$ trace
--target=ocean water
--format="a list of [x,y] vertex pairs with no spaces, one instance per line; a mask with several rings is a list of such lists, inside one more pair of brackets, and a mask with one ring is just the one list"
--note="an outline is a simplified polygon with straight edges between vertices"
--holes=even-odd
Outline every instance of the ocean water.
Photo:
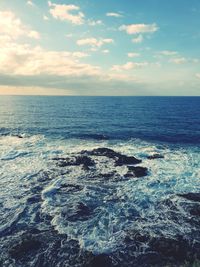
[[[69,256],[56,254],[56,264],[48,265],[35,263],[26,259],[26,264],[9,254],[9,248],[18,242],[23,234],[36,229],[41,232],[49,231],[55,235],[65,235],[67,242],[75,241],[81,251],[98,255],[103,253],[115,255],[115,263],[118,259],[118,251],[124,251],[124,240],[130,231],[147,232],[153,236],[163,236],[174,239],[177,235],[200,240],[200,236],[197,227],[188,223],[188,213],[177,194],[194,193],[200,193],[200,97],[58,97],[14,96],[0,96],[0,236],[1,240],[0,251],[0,265],[9,266],[82,266],[76,262],[76,256],[73,264],[67,262]],[[92,155],[91,159],[95,162],[95,168],[86,171],[81,165],[65,167],[59,165],[59,158],[72,157],[79,155],[82,150],[91,151],[99,147],[109,148],[124,155],[133,156],[143,161],[137,165],[148,168],[148,176],[126,180],[127,166],[115,166],[114,160],[103,156],[99,157]],[[169,199],[176,207],[177,220],[172,219],[170,207],[164,203]],[[134,256],[145,252],[147,244],[143,242],[134,252]],[[159,154],[165,158],[149,160],[148,156]],[[81,202],[84,212],[76,214]],[[34,250],[35,255],[40,255],[42,250]],[[71,254],[76,255],[72,247]]]

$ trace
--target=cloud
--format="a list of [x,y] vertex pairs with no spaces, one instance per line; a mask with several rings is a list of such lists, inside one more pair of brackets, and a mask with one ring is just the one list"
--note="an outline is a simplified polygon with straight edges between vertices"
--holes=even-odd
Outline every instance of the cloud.
[[85,15],[80,11],[80,7],[75,5],[56,4],[55,4],[50,1],[48,1],[48,4],[50,8],[50,14],[56,19],[58,19],[62,21],[67,21],[72,23],[73,24],[77,25],[81,25],[84,23],[84,19]]
[[77,41],[77,45],[82,46],[90,46],[94,48],[98,48],[106,44],[110,44],[114,43],[114,40],[109,38],[105,39],[102,38],[98,39],[91,37],[92,38],[81,39]]
[[131,52],[126,55],[130,58],[139,57],[140,55],[140,53],[135,53]]
[[14,13],[10,11],[0,11],[0,34],[1,38],[3,36],[12,39],[16,39],[22,36],[24,36],[35,39],[39,39],[40,37],[40,36],[39,32],[33,30],[29,27],[23,24],[22,23],[20,19],[16,17]]
[[50,19],[45,15],[43,15],[43,20],[48,21]]
[[144,39],[142,35],[140,35],[137,37],[132,39],[133,44],[134,43],[138,43],[136,44],[141,43],[142,43]]
[[36,5],[30,0],[28,2],[27,0],[27,5],[34,6]]
[[89,55],[79,51],[72,52],[64,51],[58,51],[44,50],[42,47],[38,46],[33,47],[28,44],[18,44],[11,42],[5,43],[0,41],[0,74],[21,75],[25,76],[30,75],[47,75],[68,76],[72,75],[76,76],[87,75],[93,75],[99,73],[100,69],[99,67],[88,64],[83,63],[79,61],[82,57],[83,58]]
[[112,12],[108,12],[107,14],[106,12],[106,16],[111,17],[119,18],[124,16],[123,15],[119,13]]
[[196,78],[200,79],[200,73],[196,73]]
[[122,65],[113,65],[111,69],[113,71],[121,72],[122,71],[128,71],[138,67],[143,67],[148,66],[148,62],[128,62]]
[[93,20],[88,20],[88,25],[90,26],[94,26],[103,25],[103,24],[102,20],[95,20],[97,21]]
[[160,55],[169,56],[173,56],[178,54],[179,53],[175,51],[163,50],[165,51],[160,51],[159,53]]
[[143,33],[153,33],[157,31],[158,29],[158,27],[156,23],[152,23],[154,24],[137,24],[123,25],[119,27],[119,30],[122,31],[126,31],[127,33],[127,34],[131,35]]
[[183,64],[187,62],[187,59],[183,57],[179,57],[177,58],[173,58],[168,61],[175,64]]
[[102,49],[102,53],[107,54],[111,52],[107,49],[103,50]]

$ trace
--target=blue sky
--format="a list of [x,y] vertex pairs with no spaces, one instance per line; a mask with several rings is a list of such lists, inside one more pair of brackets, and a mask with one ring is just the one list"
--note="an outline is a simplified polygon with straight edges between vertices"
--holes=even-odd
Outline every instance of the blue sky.
[[11,1],[0,1],[0,94],[30,94],[71,95],[200,95],[200,0],[177,0],[171,1],[149,0],[72,0],[54,0],[50,1],[32,0],[9,0]]

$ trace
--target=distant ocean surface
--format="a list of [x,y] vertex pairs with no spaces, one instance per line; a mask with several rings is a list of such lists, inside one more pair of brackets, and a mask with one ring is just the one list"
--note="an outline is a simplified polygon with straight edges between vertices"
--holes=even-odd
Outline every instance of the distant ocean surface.
[[[155,245],[160,237],[176,241],[178,236],[188,241],[188,250],[195,255],[197,248],[190,248],[190,241],[200,244],[200,224],[199,217],[191,222],[190,202],[180,197],[181,194],[200,194],[200,97],[58,97],[36,96],[0,96],[0,266],[6,267],[51,266],[150,266],[148,256],[153,249],[153,258],[158,266],[170,259],[169,255],[163,255]],[[147,174],[135,177],[131,173],[132,169],[124,163],[117,165],[116,156],[114,152],[141,160],[136,166],[147,168]],[[100,155],[96,151],[100,148],[111,149]],[[173,255],[173,260],[180,260]],[[156,155],[160,157],[151,160]],[[142,236],[138,240],[138,233]],[[174,247],[171,242],[169,247]],[[153,245],[151,239],[155,239]],[[158,260],[155,255],[159,255]]]

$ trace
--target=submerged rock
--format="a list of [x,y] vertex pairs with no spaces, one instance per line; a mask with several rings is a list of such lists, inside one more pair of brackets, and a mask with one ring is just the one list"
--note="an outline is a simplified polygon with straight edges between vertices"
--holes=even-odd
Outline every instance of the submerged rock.
[[103,254],[99,254],[101,255],[94,256],[94,257],[90,262],[83,266],[86,267],[111,267],[113,266],[111,258],[110,259],[109,255]]
[[80,202],[73,206],[68,208],[68,207],[62,210],[62,216],[66,218],[69,221],[73,222],[79,220],[79,221],[83,221],[87,220],[90,215],[91,215],[92,211],[88,206],[81,202]]
[[136,178],[143,177],[148,175],[148,169],[145,167],[138,167],[128,166],[128,171],[125,175],[126,178],[134,178],[134,177]]
[[12,258],[17,259],[19,259],[25,256],[29,253],[35,253],[33,252],[41,248],[41,242],[37,240],[30,236],[31,237],[27,237],[20,242],[20,243],[12,247],[9,252]]
[[188,244],[187,241],[180,237],[179,237],[176,239],[172,239],[164,237],[160,237],[158,238],[153,238],[149,243],[149,245],[150,249],[166,257],[171,258],[174,260],[183,262],[185,260],[191,257],[190,256],[191,249]]
[[159,154],[154,154],[149,156],[146,158],[150,160],[157,159],[162,159],[165,157],[163,155]]
[[196,202],[200,202],[200,193],[189,193],[185,194],[179,194],[177,195],[188,200],[190,200]]

